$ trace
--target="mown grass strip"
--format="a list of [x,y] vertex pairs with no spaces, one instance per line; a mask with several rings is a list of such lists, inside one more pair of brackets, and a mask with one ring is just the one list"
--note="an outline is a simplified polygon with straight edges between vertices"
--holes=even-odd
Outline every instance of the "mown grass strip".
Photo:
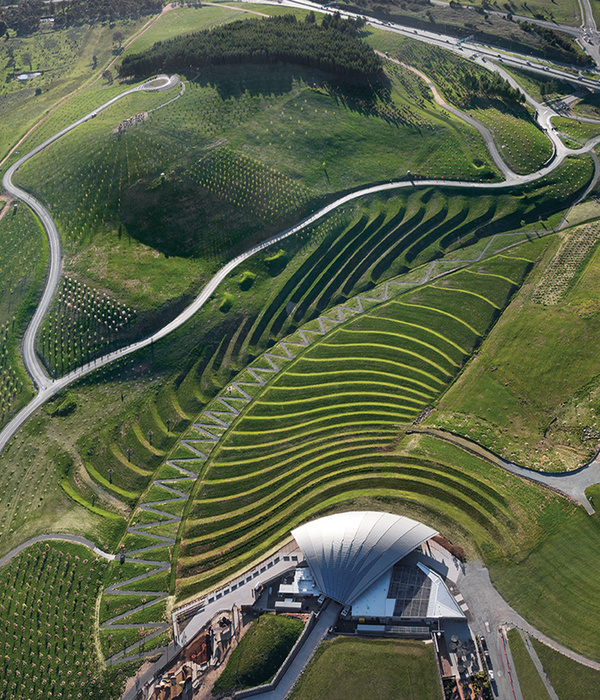
[[88,462],[85,462],[84,465],[86,470],[94,480],[105,488],[127,499],[137,500],[141,496],[139,492],[128,491],[120,487],[106,479]]
[[101,516],[109,518],[122,520],[122,516],[112,512],[105,510],[93,505],[80,496],[70,485],[67,479],[63,479],[60,483],[64,491],[75,501],[87,509]]

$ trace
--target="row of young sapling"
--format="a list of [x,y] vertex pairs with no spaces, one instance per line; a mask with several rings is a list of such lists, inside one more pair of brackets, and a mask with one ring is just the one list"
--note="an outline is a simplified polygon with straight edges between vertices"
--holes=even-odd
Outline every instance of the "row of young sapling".
[[490,108],[473,110],[473,116],[492,131],[502,155],[510,167],[519,173],[530,173],[538,168],[552,156],[552,146],[550,140],[532,124],[507,113],[500,112],[497,108]]
[[108,563],[94,559],[84,547],[76,549],[80,554],[64,551],[53,545],[40,544],[23,552],[1,570],[0,616],[3,623],[0,629],[0,682],[8,698],[63,698],[67,700],[85,697],[94,699],[112,697],[111,689],[102,687],[91,630],[94,624],[95,601]]
[[534,302],[546,305],[554,305],[560,302],[580,267],[587,258],[600,237],[600,223],[594,222],[577,228],[568,235],[558,251],[547,267],[541,279],[532,296]]
[[9,346],[8,342],[10,333],[11,323],[6,323],[0,327],[0,415],[3,423],[5,417],[10,411],[19,393],[24,387],[21,376],[17,373],[13,364],[13,358],[9,351]]
[[221,196],[237,206],[250,208],[258,216],[268,222],[275,222],[283,215],[301,206],[308,201],[308,189],[274,169],[249,156],[238,154],[227,148],[213,149],[188,172],[195,181],[210,191]]
[[38,341],[38,345],[50,372],[55,376],[61,375],[88,361],[103,351],[107,351],[119,338],[123,333],[135,323],[136,315],[135,310],[116,300],[104,292],[100,292],[66,275],[62,281],[54,307],[45,321]]

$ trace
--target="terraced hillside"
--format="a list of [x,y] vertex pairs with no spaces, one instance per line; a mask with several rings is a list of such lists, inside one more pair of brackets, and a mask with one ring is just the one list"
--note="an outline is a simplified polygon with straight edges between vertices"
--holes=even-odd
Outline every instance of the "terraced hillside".
[[[193,492],[193,502],[188,504],[178,569],[185,594],[205,588],[267,550],[299,522],[338,503],[360,495],[389,493],[410,500],[417,497],[428,508],[460,521],[478,542],[492,548],[507,537],[500,499],[476,478],[464,480],[457,468],[394,453],[404,431],[424,409],[433,404],[463,366],[533,265],[526,254],[496,257],[398,297],[338,327],[295,358],[247,406],[216,446]],[[525,246],[535,257],[538,243]]]
[[436,107],[418,79],[391,69],[385,87],[374,91],[341,89],[325,72],[281,66],[230,69],[216,66],[168,93],[135,93],[118,102],[22,165],[16,178],[45,203],[56,218],[67,255],[64,270],[94,296],[107,295],[112,305],[132,310],[131,321],[125,326],[109,324],[96,330],[56,304],[37,349],[53,376],[60,375],[112,346],[124,344],[171,318],[225,260],[298,220],[335,193],[372,182],[405,177],[407,172],[483,182],[499,178],[478,131]]

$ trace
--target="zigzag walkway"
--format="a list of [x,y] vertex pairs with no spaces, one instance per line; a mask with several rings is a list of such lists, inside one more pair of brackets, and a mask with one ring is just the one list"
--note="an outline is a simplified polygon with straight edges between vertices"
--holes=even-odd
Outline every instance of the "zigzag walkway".
[[[130,551],[124,561],[147,566],[150,570],[121,582],[107,587],[102,595],[125,596],[143,596],[147,598],[155,598],[149,604],[155,604],[167,597],[167,592],[137,590],[133,591],[122,589],[126,586],[163,572],[169,571],[171,567],[170,561],[159,561],[139,559],[135,556],[175,544],[175,538],[144,531],[153,527],[179,523],[182,518],[160,509],[161,505],[187,501],[188,494],[172,486],[181,482],[195,480],[198,475],[173,463],[168,464],[179,471],[183,476],[156,480],[152,483],[170,494],[171,498],[140,504],[138,510],[159,516],[157,520],[143,525],[132,525],[126,531],[134,535],[142,535],[157,541],[153,544]],[[165,621],[139,623],[121,622],[126,618],[146,608],[148,603],[143,603],[109,619],[99,626],[101,630],[115,629],[154,629],[147,636],[106,659],[107,666],[163,652],[166,646],[131,655],[140,647],[169,628],[169,623]]]
[[[179,472],[180,477],[158,478],[152,482],[149,492],[157,488],[165,492],[165,498],[140,504],[137,510],[157,515],[157,521],[129,526],[127,531],[130,535],[146,537],[155,541],[145,546],[128,552],[127,561],[152,566],[152,570],[107,588],[104,593],[108,595],[135,595],[154,596],[153,604],[168,597],[166,592],[122,590],[127,585],[170,569],[167,548],[175,545],[175,538],[153,532],[153,528],[179,525],[182,516],[172,512],[177,504],[181,504],[181,513],[190,494],[176,488],[177,484],[196,480],[201,467],[209,458],[214,447],[253,397],[252,392],[262,387],[288,363],[320,337],[347,320],[393,298],[404,288],[420,286],[433,279],[438,265],[447,261],[433,261],[418,279],[409,281],[401,279],[389,280],[365,294],[360,294],[344,303],[334,307],[265,352],[228,384],[200,415],[174,449],[172,455],[183,451],[186,456],[173,456],[166,460],[164,467]],[[107,659],[107,664],[115,664],[164,652],[166,647],[157,648],[132,654],[141,646],[168,628],[169,624],[164,621],[148,623],[127,623],[121,621],[147,606],[140,605],[103,623],[101,629],[128,629],[153,628],[154,631],[141,640]],[[521,233],[494,235],[482,250],[473,258],[450,261],[458,268],[482,259],[498,237],[520,236],[518,242],[503,246],[502,251],[523,241]],[[138,559],[137,555],[163,549],[166,560],[161,562]]]

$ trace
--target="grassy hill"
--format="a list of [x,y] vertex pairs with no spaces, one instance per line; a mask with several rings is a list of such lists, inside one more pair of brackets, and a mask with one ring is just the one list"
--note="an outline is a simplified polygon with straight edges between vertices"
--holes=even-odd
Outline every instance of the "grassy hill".
[[[600,259],[598,248],[598,224],[594,223],[568,230],[562,234],[548,250],[536,272],[484,344],[478,356],[443,399],[429,422],[469,436],[502,455],[533,468],[555,471],[574,468],[592,457],[597,448],[598,376],[594,350],[599,321],[596,294],[596,281]],[[565,279],[561,280],[561,271],[566,271]]]

